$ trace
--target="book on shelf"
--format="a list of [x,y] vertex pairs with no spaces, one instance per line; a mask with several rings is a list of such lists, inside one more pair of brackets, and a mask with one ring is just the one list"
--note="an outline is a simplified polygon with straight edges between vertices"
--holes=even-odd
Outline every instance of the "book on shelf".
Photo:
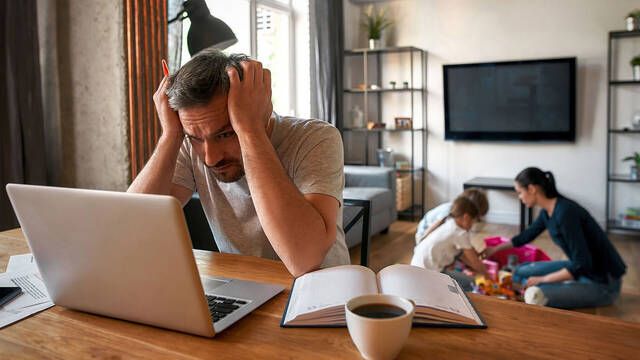
[[346,265],[323,269],[303,275],[294,280],[290,296],[281,321],[281,327],[346,327],[345,305],[352,297],[368,294],[386,294],[400,296],[414,301],[416,309],[413,321],[414,325],[440,327],[486,328],[485,323],[457,282],[448,275],[414,266],[401,264],[387,266],[376,274],[369,268],[357,265]]
[[640,220],[640,208],[631,207],[627,207],[625,211],[625,217],[627,217],[631,219],[635,219]]
[[620,225],[622,226],[631,228],[640,229],[640,208],[634,207],[627,207],[623,215],[621,216]]

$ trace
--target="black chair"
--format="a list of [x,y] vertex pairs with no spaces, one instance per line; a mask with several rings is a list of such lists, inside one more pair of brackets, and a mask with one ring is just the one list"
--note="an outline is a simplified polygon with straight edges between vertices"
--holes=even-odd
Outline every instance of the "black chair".
[[193,248],[196,249],[214,251],[218,252],[219,251],[216,245],[215,241],[205,214],[202,208],[198,194],[194,193],[190,200],[183,208],[184,213],[191,239]]
[[361,220],[362,228],[361,252],[360,261],[361,265],[368,267],[369,259],[369,225],[371,206],[371,200],[349,199],[343,199],[344,208],[343,209],[343,228],[345,235]]
[[[216,245],[215,241],[205,214],[202,208],[198,194],[195,192],[183,209],[191,239],[193,248],[202,250],[219,251]],[[369,229],[370,209],[371,203],[369,200],[349,199],[344,199],[343,220],[343,227],[345,235],[360,221],[362,226],[361,258],[360,262],[362,266],[368,266],[369,254]]]

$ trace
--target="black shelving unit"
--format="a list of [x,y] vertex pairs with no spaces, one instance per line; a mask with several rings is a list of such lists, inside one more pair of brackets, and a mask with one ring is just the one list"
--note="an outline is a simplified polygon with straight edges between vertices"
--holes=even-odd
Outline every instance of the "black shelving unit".
[[[427,137],[426,106],[426,78],[427,52],[419,48],[411,46],[404,47],[391,47],[379,49],[353,49],[344,51],[345,65],[348,58],[357,57],[362,57],[363,79],[363,86],[359,88],[352,88],[353,84],[346,84],[344,91],[344,96],[363,96],[365,122],[372,119],[376,122],[393,122],[394,119],[381,119],[386,94],[403,94],[400,96],[410,96],[410,117],[412,121],[412,127],[407,129],[385,128],[352,128],[344,126],[340,129],[345,140],[345,159],[349,158],[347,153],[349,147],[346,134],[356,134],[364,139],[364,160],[357,162],[345,161],[349,165],[378,165],[375,156],[372,161],[370,154],[371,150],[370,141],[377,142],[377,148],[384,148],[385,137],[395,134],[409,134],[410,138],[411,153],[408,160],[410,164],[409,169],[396,169],[398,174],[408,174],[411,178],[411,206],[407,209],[398,213],[399,218],[414,220],[419,219],[424,213],[425,184]],[[394,88],[382,87],[381,83],[383,72],[382,64],[385,56],[392,54],[407,54],[402,56],[409,56],[410,78],[406,87],[402,84]],[[421,114],[420,123],[416,123],[416,114],[414,110],[414,101],[419,101]],[[377,109],[374,120],[369,114],[369,100],[376,103],[372,106]],[[416,163],[416,145],[417,141],[422,152],[421,163]],[[420,198],[417,198],[416,183],[419,179],[420,185]],[[371,69],[375,72],[374,81],[369,81]],[[381,87],[375,88],[370,88],[370,84],[377,84]],[[419,75],[414,69],[415,65],[419,66]],[[349,137],[349,141],[355,141],[354,137]]]
[[623,136],[633,136],[638,138],[638,142],[640,145],[640,130],[625,128],[614,128],[615,120],[612,115],[614,90],[619,87],[624,86],[636,86],[640,85],[640,81],[628,79],[615,79],[613,71],[615,56],[613,49],[614,45],[614,41],[631,38],[640,38],[640,31],[613,31],[609,33],[608,46],[608,66],[607,75],[608,85],[607,108],[607,175],[606,198],[606,205],[607,231],[619,231],[640,233],[640,228],[625,226],[616,218],[616,212],[611,210],[612,202],[612,188],[621,184],[638,184],[634,191],[640,191],[640,180],[632,179],[627,175],[613,173],[612,160],[613,147],[618,137]]
[[360,89],[345,89],[344,91],[347,93],[366,93],[364,92],[371,93],[394,92],[422,92],[423,90],[424,89],[406,88],[397,88],[393,89],[387,88],[384,88],[380,89],[366,89],[368,90]]
[[623,133],[636,134],[640,134],[640,130],[624,129],[609,129],[609,133]]

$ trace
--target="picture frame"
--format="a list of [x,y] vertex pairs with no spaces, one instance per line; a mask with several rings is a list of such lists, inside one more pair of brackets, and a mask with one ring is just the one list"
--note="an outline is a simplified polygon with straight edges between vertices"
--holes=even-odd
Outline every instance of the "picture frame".
[[394,118],[395,122],[395,128],[398,129],[412,129],[412,118],[410,117],[396,117]]

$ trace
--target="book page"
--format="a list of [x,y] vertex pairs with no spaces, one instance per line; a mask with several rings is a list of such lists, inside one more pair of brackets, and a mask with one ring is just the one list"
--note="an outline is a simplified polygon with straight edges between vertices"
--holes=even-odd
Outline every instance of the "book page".
[[380,293],[389,294],[411,299],[415,302],[417,307],[422,306],[444,311],[459,315],[474,320],[480,325],[482,322],[456,282],[449,276],[436,271],[429,270],[409,265],[399,264],[386,267],[378,273],[378,279],[380,286]]
[[357,265],[345,265],[320,270],[306,274],[296,279],[290,299],[285,320],[285,324],[302,315],[337,306],[342,307],[350,299],[356,296],[367,294],[377,294],[378,290],[375,274],[368,268]]

